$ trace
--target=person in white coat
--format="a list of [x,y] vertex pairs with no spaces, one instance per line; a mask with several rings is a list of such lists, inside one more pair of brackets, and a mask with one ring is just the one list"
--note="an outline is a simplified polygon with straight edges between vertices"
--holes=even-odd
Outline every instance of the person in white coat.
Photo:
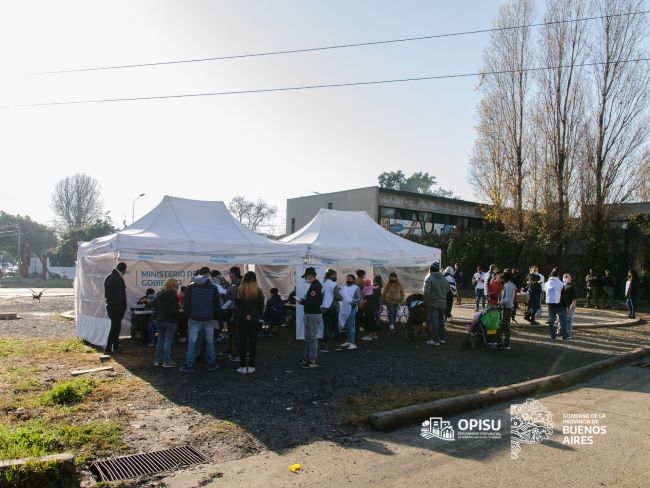
[[339,316],[339,328],[347,328],[347,339],[345,343],[339,345],[338,347],[342,349],[351,350],[357,349],[356,343],[356,323],[355,321],[361,299],[361,292],[355,281],[355,276],[349,273],[346,277],[346,284],[341,289],[341,294],[342,298]]

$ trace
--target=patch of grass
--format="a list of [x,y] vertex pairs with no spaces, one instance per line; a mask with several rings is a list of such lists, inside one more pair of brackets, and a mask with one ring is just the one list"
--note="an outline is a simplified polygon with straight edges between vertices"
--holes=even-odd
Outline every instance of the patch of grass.
[[89,379],[73,379],[75,380],[66,381],[58,383],[50,390],[42,395],[40,399],[42,405],[57,406],[70,406],[80,402],[93,391],[97,384],[95,380]]
[[60,343],[60,347],[62,352],[76,352],[91,353],[96,351],[92,348],[87,346],[82,339],[73,339],[71,340],[66,340]]
[[22,341],[14,339],[0,339],[0,358],[14,357],[22,353],[23,345]]
[[23,465],[0,471],[0,487],[5,488],[37,487],[42,488],[71,488],[79,486],[76,480],[76,474],[73,469],[68,469],[60,462],[49,462],[43,463],[29,462]]
[[74,453],[77,464],[83,464],[92,458],[109,454],[124,448],[121,438],[124,429],[119,425],[113,422],[105,422],[95,421],[80,425],[73,425],[56,422],[48,422],[38,419],[31,419],[20,426],[12,427],[0,423],[0,458],[12,458],[35,457],[65,452]]
[[421,388],[408,389],[396,386],[384,386],[364,395],[346,397],[341,407],[342,422],[351,425],[362,425],[366,424],[370,415],[379,412],[451,397],[474,393],[474,390],[433,390]]

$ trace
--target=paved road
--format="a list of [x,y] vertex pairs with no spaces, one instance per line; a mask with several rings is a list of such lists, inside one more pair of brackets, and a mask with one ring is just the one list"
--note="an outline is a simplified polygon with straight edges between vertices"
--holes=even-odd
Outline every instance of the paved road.
[[[455,426],[460,418],[500,419],[505,426],[501,440],[427,440],[419,436],[419,426],[404,428],[388,433],[367,432],[346,447],[322,441],[281,452],[268,452],[235,461],[202,467],[175,475],[164,480],[169,488],[210,487],[282,487],[286,486],[315,487],[370,486],[376,487],[419,486],[546,487],[650,487],[650,466],[647,458],[650,448],[650,369],[631,365],[613,371],[567,390],[536,398],[553,413],[555,431],[551,438],[540,444],[523,445],[519,459],[511,459],[509,427],[509,403],[448,418]],[[599,414],[599,426],[606,426],[606,433],[593,436],[593,444],[567,445],[562,432],[566,414]],[[290,473],[286,467],[294,463],[302,463],[303,471],[297,474]],[[224,473],[222,478],[212,478],[218,472]],[[277,428],[292,428],[289,424]]]
[[[0,298],[28,297],[32,297],[32,289],[26,288],[0,288]],[[42,288],[33,288],[34,291],[39,292],[44,289],[43,296],[58,297],[73,296],[73,288]]]

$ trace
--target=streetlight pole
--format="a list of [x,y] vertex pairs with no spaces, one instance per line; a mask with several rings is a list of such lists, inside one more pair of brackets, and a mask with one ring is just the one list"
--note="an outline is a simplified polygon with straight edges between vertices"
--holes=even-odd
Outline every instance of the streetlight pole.
[[134,214],[135,202],[140,198],[146,195],[144,194],[146,193],[141,193],[140,195],[133,200],[132,205],[132,225],[134,222]]

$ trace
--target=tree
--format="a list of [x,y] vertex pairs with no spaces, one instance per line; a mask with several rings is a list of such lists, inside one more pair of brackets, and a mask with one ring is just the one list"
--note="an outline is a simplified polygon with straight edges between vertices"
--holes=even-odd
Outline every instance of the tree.
[[647,32],[647,18],[643,15],[619,15],[642,10],[644,6],[642,0],[596,0],[594,3],[599,14],[605,17],[598,24],[597,37],[594,41],[592,53],[594,62],[601,63],[593,67],[593,83],[595,103],[591,112],[589,128],[591,153],[587,159],[585,188],[588,192],[581,196],[587,210],[586,219],[589,224],[592,241],[596,242],[606,229],[616,205],[627,201],[634,195],[640,180],[638,171],[641,166],[648,134],[647,121],[647,109],[650,98],[650,67],[647,62],[636,62],[632,60],[643,57],[641,43]]
[[378,177],[379,186],[382,188],[426,194],[452,198],[454,197],[453,192],[439,188],[434,190],[433,187],[437,184],[436,177],[426,172],[415,172],[408,177],[400,170],[396,171],[381,173]]
[[104,220],[98,219],[88,225],[78,228],[68,229],[61,234],[59,244],[55,251],[49,254],[50,262],[53,266],[74,266],[76,261],[78,246],[78,242],[86,242],[96,238],[108,235],[117,231],[108,218]]
[[580,156],[580,145],[585,138],[584,127],[585,114],[584,89],[581,65],[586,57],[587,27],[586,22],[563,22],[572,19],[577,19],[585,16],[585,6],[583,0],[547,0],[547,12],[544,18],[546,24],[540,31],[540,42],[541,64],[545,69],[540,71],[539,82],[541,99],[538,106],[544,114],[536,119],[542,123],[541,131],[545,148],[547,174],[555,182],[552,186],[553,208],[545,213],[553,219],[551,227],[557,247],[556,258],[564,260],[570,213],[569,188],[574,179]]
[[235,196],[228,204],[229,211],[242,223],[255,232],[260,231],[265,226],[270,224],[270,220],[277,214],[277,208],[271,205],[265,201],[260,199],[255,202],[248,200],[242,196]]
[[101,215],[103,205],[101,201],[101,190],[97,180],[87,175],[78,173],[57,182],[52,198],[51,208],[59,218],[61,226],[65,229],[74,229],[82,227],[91,223]]
[[[529,115],[528,107],[530,84],[530,79],[527,70],[532,62],[531,27],[510,28],[514,26],[526,26],[532,23],[534,12],[533,0],[516,0],[501,6],[494,27],[500,29],[491,33],[489,42],[484,54],[484,71],[497,73],[482,77],[480,86],[487,104],[481,106],[480,116],[484,118],[478,126],[494,131],[489,137],[501,139],[498,144],[493,142],[492,146],[499,149],[499,154],[490,154],[486,162],[485,175],[496,161],[505,167],[503,186],[497,190],[507,193],[499,198],[503,204],[514,207],[514,226],[521,231],[524,224],[523,195],[526,159],[529,142],[526,138],[526,122]],[[486,105],[496,112],[502,126],[489,128],[487,119],[494,116],[485,112]],[[474,150],[475,159],[486,155],[483,150]],[[480,159],[474,162],[480,166]]]
[[[27,262],[32,255],[35,255],[42,259],[48,251],[57,245],[57,240],[54,229],[34,221],[28,216],[13,215],[0,211],[0,250],[19,261]],[[20,233],[20,249],[18,249],[18,237]]]

